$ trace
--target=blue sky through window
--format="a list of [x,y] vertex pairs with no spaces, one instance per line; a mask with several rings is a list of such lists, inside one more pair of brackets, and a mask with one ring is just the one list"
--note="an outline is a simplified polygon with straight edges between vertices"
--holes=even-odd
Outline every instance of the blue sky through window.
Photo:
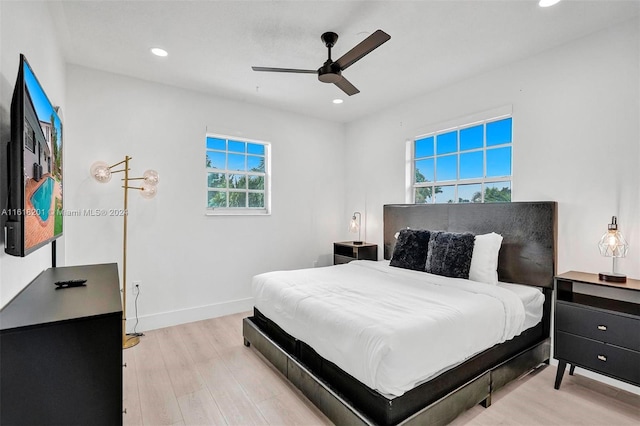
[[507,176],[511,175],[511,147],[502,147],[504,148],[489,149],[486,151],[487,159],[487,177]]
[[228,170],[233,170],[242,171],[246,170],[245,165],[245,155],[235,154],[229,153],[228,156]]
[[246,150],[246,144],[243,142],[241,142],[229,140],[228,143],[228,151],[233,152],[244,153]]
[[[428,136],[424,136],[413,141],[414,191],[414,203],[428,203],[435,199],[435,203],[452,202],[479,202],[504,201],[505,196],[510,199],[510,181],[512,173],[512,117],[497,119],[495,118],[458,127],[454,130],[445,130],[440,133],[436,132]],[[482,193],[498,179],[507,179],[503,182],[499,182],[501,189],[507,185],[509,192],[496,195],[493,191],[488,197]]]
[[264,172],[264,163],[263,158],[265,157],[259,156],[261,157],[255,156],[247,156],[247,169],[250,171],[255,171]]
[[446,156],[436,157],[436,180],[438,181],[457,180],[457,155],[448,155]]
[[226,155],[224,152],[207,152],[207,159],[210,164],[210,168],[220,169],[222,170],[226,169],[225,165]]
[[436,136],[436,151],[437,155],[451,153],[457,151],[457,131],[453,131]]
[[441,192],[435,194],[435,203],[450,203],[454,202],[455,194],[455,186],[451,185],[452,186],[444,186],[440,187]]
[[263,145],[248,143],[247,146],[247,151],[249,154],[264,155],[264,145]]
[[483,151],[472,151],[474,152],[462,153],[460,155],[460,179],[479,178],[483,177]]
[[207,137],[207,148],[209,149],[222,150],[226,150],[226,141],[223,139],[215,138],[211,137]]
[[415,158],[419,158],[423,157],[432,156],[434,155],[434,138],[435,137],[431,136],[426,138],[420,139],[415,141]]
[[513,142],[512,141],[512,119],[510,118],[505,119],[489,123],[486,124],[486,130],[487,134],[486,139],[486,145],[490,146]]
[[484,125],[480,125],[460,130],[460,149],[461,151],[479,148],[483,148],[483,137],[484,139],[483,130]]
[[426,182],[434,182],[434,158],[429,159],[422,160],[416,161],[415,167],[417,172],[421,174],[425,179]]

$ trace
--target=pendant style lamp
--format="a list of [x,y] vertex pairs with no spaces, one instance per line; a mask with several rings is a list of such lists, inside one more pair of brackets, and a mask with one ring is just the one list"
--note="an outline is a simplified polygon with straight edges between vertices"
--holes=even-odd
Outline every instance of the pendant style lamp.
[[[122,293],[123,305],[122,328],[122,348],[126,349],[139,344],[139,337],[136,335],[130,335],[126,333],[127,280],[127,233],[128,229],[127,225],[128,209],[128,191],[132,189],[138,191],[141,196],[146,199],[150,199],[156,196],[157,192],[157,186],[159,182],[159,174],[154,170],[149,170],[145,171],[142,177],[129,177],[129,163],[132,158],[126,155],[124,160],[112,165],[106,163],[101,161],[96,162],[91,166],[90,171],[91,176],[98,182],[103,183],[108,183],[111,179],[113,174],[118,173],[123,173],[122,184],[124,191],[123,239],[122,278]],[[130,186],[130,181],[137,180],[142,181],[140,186]],[[115,170],[113,169],[121,165],[120,169]]]
[[358,233],[358,240],[354,241],[353,242],[354,245],[362,245],[363,243],[360,236],[361,220],[361,213],[357,211],[353,213],[349,226],[349,232],[356,233]]
[[622,283],[626,282],[626,275],[615,272],[616,258],[622,258],[626,256],[628,249],[628,244],[621,232],[618,230],[617,219],[614,215],[612,221],[608,226],[607,232],[602,236],[598,245],[601,255],[603,256],[612,258],[612,272],[603,272],[599,273],[599,279],[605,281]]

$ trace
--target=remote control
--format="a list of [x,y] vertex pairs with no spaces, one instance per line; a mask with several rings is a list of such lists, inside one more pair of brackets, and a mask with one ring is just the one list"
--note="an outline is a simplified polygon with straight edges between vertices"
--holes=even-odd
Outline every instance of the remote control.
[[59,281],[55,282],[56,288],[56,290],[62,288],[75,287],[82,286],[86,286],[86,279],[72,279],[74,280],[69,280]]

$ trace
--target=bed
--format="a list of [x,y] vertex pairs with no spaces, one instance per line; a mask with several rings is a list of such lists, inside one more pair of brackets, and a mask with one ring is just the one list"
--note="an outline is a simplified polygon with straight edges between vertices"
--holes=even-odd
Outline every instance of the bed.
[[[245,319],[243,325],[245,344],[258,350],[336,424],[446,424],[461,412],[479,403],[489,407],[492,393],[507,383],[549,360],[549,331],[551,297],[556,255],[556,204],[552,202],[428,205],[384,205],[384,258],[390,259],[394,251],[397,232],[405,228],[466,232],[478,235],[493,232],[501,234],[503,239],[499,255],[497,271],[501,286],[507,288],[513,283],[518,283],[522,294],[543,293],[541,319],[521,328],[503,332],[498,343],[462,359],[444,369],[437,365],[438,359],[434,358],[432,371],[424,370],[426,376],[414,378],[414,382],[394,382],[395,376],[403,376],[404,372],[392,369],[386,374],[373,374],[364,368],[369,363],[377,373],[391,367],[374,363],[376,351],[361,355],[362,365],[350,366],[338,356],[328,352],[322,340],[340,340],[335,327],[350,328],[344,324],[330,324],[334,315],[328,314],[326,332],[320,323],[313,326],[314,333],[305,335],[295,327],[304,312],[296,312],[289,322],[286,307],[271,310],[270,274],[261,275],[256,285],[260,293],[253,316]],[[288,274],[292,286],[298,284],[295,291],[304,303],[317,300],[321,310],[329,312],[328,305],[336,304],[339,312],[350,312],[331,295],[345,293],[358,302],[359,292],[333,288],[333,272],[348,276],[355,282],[362,280],[360,287],[379,288],[383,293],[377,297],[393,306],[390,294],[378,277],[382,274],[402,275],[397,280],[407,280],[405,292],[416,291],[415,300],[422,299],[417,281],[430,274],[412,271],[396,271],[386,263],[362,261],[313,271],[295,271]],[[404,335],[404,351],[411,352],[413,346],[423,352],[432,344],[431,351],[438,351],[429,334],[396,331],[389,323],[378,326],[392,336]],[[351,352],[366,346],[381,346],[376,339],[357,340],[358,336],[368,333],[368,326],[337,345],[353,345],[344,352]],[[418,371],[428,365],[419,366],[421,358],[410,358],[408,354],[392,367],[405,364]],[[366,327],[370,319],[367,312],[359,313],[354,309],[347,324],[363,322]],[[459,298],[457,292],[473,285],[458,279],[461,290],[443,286],[451,299]],[[327,287],[316,284],[304,286],[306,275],[318,274]],[[474,303],[486,303],[487,295],[483,294],[472,299]],[[484,325],[480,322],[472,326],[489,329],[492,319]],[[387,378],[385,383],[372,381],[373,376]],[[490,289],[490,294],[512,291]],[[314,300],[305,291],[317,293]]]

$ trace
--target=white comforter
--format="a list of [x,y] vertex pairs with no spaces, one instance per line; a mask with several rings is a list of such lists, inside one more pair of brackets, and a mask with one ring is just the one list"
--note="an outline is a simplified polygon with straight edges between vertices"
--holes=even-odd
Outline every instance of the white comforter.
[[419,383],[493,345],[512,338],[522,332],[525,315],[523,304],[519,297],[509,290],[495,286],[462,279],[455,279],[392,267],[385,262],[355,261],[348,264],[329,267],[265,273],[254,277],[252,284],[256,307],[288,333],[310,345],[323,357],[331,361],[366,385],[384,394],[399,396]]

